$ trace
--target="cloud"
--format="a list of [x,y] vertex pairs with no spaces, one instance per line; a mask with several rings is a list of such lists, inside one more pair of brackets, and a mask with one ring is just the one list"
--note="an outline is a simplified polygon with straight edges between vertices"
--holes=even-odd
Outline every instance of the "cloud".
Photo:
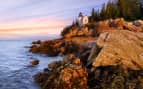
[[53,33],[59,34],[62,28],[67,25],[71,23],[72,23],[73,19],[75,19],[80,11],[81,11],[88,15],[90,14],[92,8],[100,8],[102,4],[107,2],[108,0],[66,0],[1,0],[0,3],[0,35],[3,36],[21,36],[43,34],[55,34]]
[[3,37],[7,38],[12,37],[20,37],[35,36],[42,36],[51,35],[60,34],[61,31],[66,24],[70,22],[68,21],[63,19],[55,18],[51,18],[44,17],[35,19],[22,20],[13,22],[5,23],[0,23],[0,38]]
[[61,25],[61,27],[66,25],[70,22],[67,20],[58,18],[44,17],[40,17],[38,18],[34,18],[24,19],[13,21],[6,22],[2,22],[0,23],[0,27],[1,31],[3,29],[11,29],[26,28],[32,28],[47,27],[60,27]]
[[[7,21],[12,20],[23,19],[31,17],[44,16],[61,16],[61,18],[67,17],[72,18],[74,13],[75,14],[77,14],[81,9],[83,12],[87,12],[87,10],[85,11],[84,9],[88,8],[88,14],[90,10],[91,12],[91,8],[95,7],[100,5],[100,6],[104,3],[108,1],[109,0],[90,0],[92,1],[86,0],[2,0],[4,1],[0,1],[0,5],[1,7],[0,12],[1,16],[0,21]],[[67,14],[64,15],[63,12],[66,13],[70,13],[71,16],[67,16]],[[72,10],[72,13],[69,11]],[[61,15],[62,13],[62,17]]]

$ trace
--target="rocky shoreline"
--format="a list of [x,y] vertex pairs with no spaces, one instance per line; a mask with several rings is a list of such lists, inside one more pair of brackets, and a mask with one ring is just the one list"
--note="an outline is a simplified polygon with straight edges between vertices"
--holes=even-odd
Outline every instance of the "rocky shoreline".
[[65,39],[64,38],[46,41],[39,43],[39,41],[35,42],[32,43],[34,43],[31,47],[30,52],[35,53],[45,54],[49,56],[60,56],[72,53],[74,54],[81,53],[78,51],[82,51],[83,49],[83,51],[90,48],[90,47],[87,46],[90,44],[92,44],[95,38],[93,37],[74,37]]
[[[97,22],[93,25],[89,24],[83,27],[75,27],[68,31],[69,32],[64,34],[63,38],[52,40],[42,42],[40,41],[33,42],[33,44],[30,49],[30,52],[35,53],[45,54],[49,56],[64,56],[63,60],[50,63],[47,68],[45,68],[42,72],[35,75],[34,77],[36,82],[39,83],[42,89],[143,89],[143,32],[142,34],[143,29],[143,25],[142,21],[127,22],[122,19],[116,19],[114,20],[109,20],[105,21]],[[85,33],[84,28],[87,28]],[[94,34],[88,34],[92,32]],[[88,35],[84,34],[87,32]],[[83,30],[78,30],[81,29]],[[80,36],[79,34],[80,31]]]

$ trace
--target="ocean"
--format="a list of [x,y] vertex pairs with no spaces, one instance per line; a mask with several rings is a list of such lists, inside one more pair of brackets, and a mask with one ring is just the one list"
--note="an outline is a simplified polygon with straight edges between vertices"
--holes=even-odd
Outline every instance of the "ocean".
[[[40,89],[39,85],[38,85],[34,82],[33,75],[39,72],[43,69],[48,66],[48,62],[49,63],[56,60],[60,60],[63,58],[59,57],[49,57],[45,55],[35,54],[33,54],[28,51],[30,49],[25,47],[28,46],[30,46],[33,40],[23,39],[18,40],[14,40],[10,39],[12,40],[0,40],[0,89]],[[32,60],[34,59],[36,59],[40,60],[40,64],[34,67],[29,67],[31,59]]]

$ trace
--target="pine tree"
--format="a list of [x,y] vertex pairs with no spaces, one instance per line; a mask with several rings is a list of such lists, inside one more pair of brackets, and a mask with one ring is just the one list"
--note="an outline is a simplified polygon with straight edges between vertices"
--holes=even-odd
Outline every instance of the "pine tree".
[[141,2],[140,5],[140,9],[141,15],[140,19],[142,19],[143,21],[143,2]]
[[95,14],[95,9],[93,7],[92,12],[93,13],[91,13],[94,18]]
[[96,18],[95,14],[95,11],[93,7],[91,14],[91,22],[95,21],[95,16]]
[[100,14],[100,20],[104,20],[108,18],[105,16],[107,16],[106,13],[106,6],[107,5],[103,4]]
[[141,0],[112,0],[107,3],[108,4],[103,4],[103,5],[101,9],[101,11],[94,11],[96,10],[92,9],[90,20],[91,18],[91,22],[92,21],[104,20],[112,18],[114,19],[117,18],[121,18],[121,17],[127,20],[133,20],[140,19],[142,18],[143,20],[143,0],[142,1],[141,3]]
[[120,10],[121,14],[121,16],[125,18],[125,19],[132,20],[137,19],[140,15],[140,11],[139,7],[140,9],[139,2],[141,0],[118,0],[118,2],[117,2],[119,6],[118,6]]

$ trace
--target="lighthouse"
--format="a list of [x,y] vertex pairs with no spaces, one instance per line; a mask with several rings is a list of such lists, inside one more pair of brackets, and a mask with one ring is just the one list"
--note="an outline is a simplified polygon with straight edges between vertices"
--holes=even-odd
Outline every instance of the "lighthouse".
[[88,16],[84,16],[80,11],[78,18],[78,22],[79,26],[83,26],[87,24],[88,24],[89,20],[88,21]]

